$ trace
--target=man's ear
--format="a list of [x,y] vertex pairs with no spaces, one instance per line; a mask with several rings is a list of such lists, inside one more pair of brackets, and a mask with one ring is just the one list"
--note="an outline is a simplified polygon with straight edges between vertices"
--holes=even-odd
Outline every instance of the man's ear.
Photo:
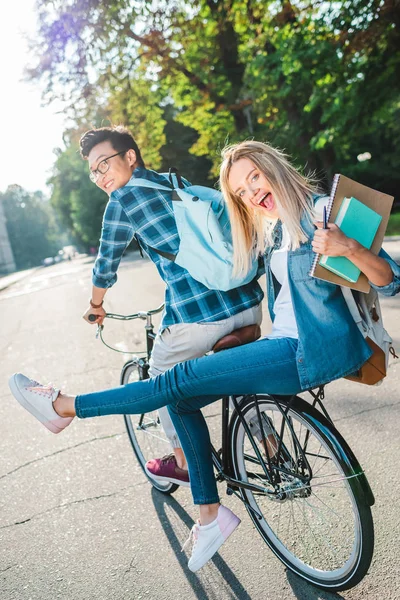
[[132,168],[136,163],[136,154],[134,150],[133,149],[129,149],[127,152],[126,156],[128,157],[129,164]]

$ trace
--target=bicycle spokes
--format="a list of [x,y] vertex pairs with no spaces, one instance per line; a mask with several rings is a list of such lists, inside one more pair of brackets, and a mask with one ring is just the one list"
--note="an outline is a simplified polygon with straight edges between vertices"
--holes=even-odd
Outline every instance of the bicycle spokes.
[[[359,473],[344,473],[328,441],[320,430],[316,429],[297,412],[283,403],[279,406],[272,398],[257,404],[251,402],[244,406],[244,414],[235,427],[235,454],[233,458],[237,478],[254,485],[254,489],[242,488],[242,497],[252,516],[263,514],[261,520],[258,516],[254,522],[267,541],[271,543],[283,560],[292,565],[297,565],[302,572],[328,580],[336,575],[344,576],[356,567],[360,550],[360,523],[351,486],[352,481]],[[255,420],[260,425],[265,427],[265,438],[273,434],[278,450],[274,456],[267,456],[258,431],[249,424]]]

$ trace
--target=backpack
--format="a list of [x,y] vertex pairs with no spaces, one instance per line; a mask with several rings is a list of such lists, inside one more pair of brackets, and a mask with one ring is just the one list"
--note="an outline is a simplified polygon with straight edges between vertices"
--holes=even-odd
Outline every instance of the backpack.
[[[258,267],[258,261],[256,256],[248,273],[233,277],[233,250],[231,230],[227,207],[221,192],[204,186],[194,185],[185,186],[176,169],[170,169],[169,180],[173,187],[172,204],[180,241],[178,253],[175,255],[160,251],[154,248],[149,248],[187,270],[193,278],[212,290],[228,291],[251,282],[256,275]],[[171,187],[140,178],[132,178],[126,185],[132,187],[143,187],[171,192]]]
[[370,358],[361,367],[357,372],[346,377],[349,380],[369,385],[375,385],[380,384],[387,374],[389,355],[398,358],[392,345],[392,339],[384,327],[378,295],[375,289],[371,288],[368,293],[357,292],[347,287],[341,286],[342,292],[350,312],[360,331],[373,352]]

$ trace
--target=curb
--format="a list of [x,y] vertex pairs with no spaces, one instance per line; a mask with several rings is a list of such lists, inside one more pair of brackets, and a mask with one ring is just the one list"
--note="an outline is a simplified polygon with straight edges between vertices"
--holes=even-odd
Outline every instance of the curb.
[[3,276],[0,279],[0,292],[15,284],[32,274],[43,267],[38,266],[40,267],[36,267],[22,271]]

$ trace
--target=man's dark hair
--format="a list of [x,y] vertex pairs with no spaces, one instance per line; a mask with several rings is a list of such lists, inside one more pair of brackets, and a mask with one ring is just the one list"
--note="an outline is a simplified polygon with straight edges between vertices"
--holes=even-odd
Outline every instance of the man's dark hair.
[[117,153],[118,152],[129,151],[127,150],[132,149],[136,152],[136,163],[140,166],[144,167],[145,165],[138,147],[131,133],[124,126],[115,126],[113,127],[104,127],[90,130],[84,133],[80,139],[80,151],[82,158],[87,159],[90,152],[96,145],[105,141],[109,141]]

